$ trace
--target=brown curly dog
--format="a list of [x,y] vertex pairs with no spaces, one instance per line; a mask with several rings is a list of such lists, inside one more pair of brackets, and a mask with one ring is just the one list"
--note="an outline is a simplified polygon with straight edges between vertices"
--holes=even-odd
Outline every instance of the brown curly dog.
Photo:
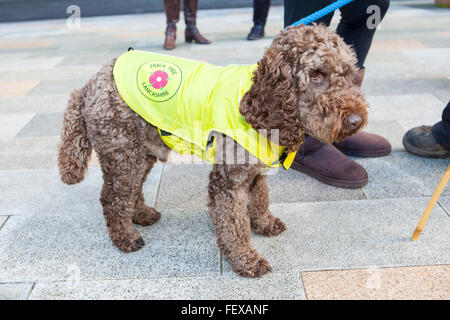
[[[279,144],[291,151],[297,150],[305,133],[329,144],[357,132],[367,121],[366,102],[352,82],[356,72],[356,58],[350,47],[335,33],[322,26],[313,25],[290,28],[276,37],[259,62],[253,78],[253,85],[240,102],[240,112],[254,129],[279,129]],[[83,88],[72,93],[65,112],[61,143],[59,147],[59,167],[63,183],[74,184],[83,180],[92,148],[97,152],[102,170],[104,182],[100,198],[110,236],[114,244],[124,252],[136,251],[146,243],[132,224],[150,225],[159,220],[161,214],[153,208],[146,206],[142,190],[143,183],[157,159],[166,161],[170,150],[161,139],[156,128],[139,116],[123,101],[116,88],[113,76],[114,60],[103,66]],[[255,251],[251,244],[250,231],[268,236],[276,235],[285,230],[285,224],[269,212],[268,189],[264,173],[265,165],[257,161],[244,164],[217,164],[213,166],[208,187],[210,215],[216,230],[217,241],[220,249],[231,264],[234,271],[243,276],[258,277],[271,270],[269,263]],[[224,152],[231,146],[228,142],[225,147],[216,149]],[[231,148],[242,148],[232,140]],[[231,139],[220,135],[224,142]]]

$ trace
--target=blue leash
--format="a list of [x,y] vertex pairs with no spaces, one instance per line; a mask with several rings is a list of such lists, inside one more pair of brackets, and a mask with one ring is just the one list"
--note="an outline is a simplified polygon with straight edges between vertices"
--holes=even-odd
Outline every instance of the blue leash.
[[[289,27],[293,26],[297,26],[301,24],[305,25],[309,24],[313,22],[346,5],[349,3],[355,1],[353,0],[339,0],[318,11],[296,22],[289,26]],[[308,1],[312,1],[314,0],[310,0]]]

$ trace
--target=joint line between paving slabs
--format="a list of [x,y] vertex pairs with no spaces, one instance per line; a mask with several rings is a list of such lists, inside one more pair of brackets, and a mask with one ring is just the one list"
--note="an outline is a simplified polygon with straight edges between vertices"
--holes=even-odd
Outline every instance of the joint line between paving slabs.
[[303,278],[303,272],[300,272],[300,278],[302,287],[304,292],[305,298],[307,300],[309,300],[307,291],[305,285]]
[[362,188],[359,188],[359,189],[361,192],[365,200],[369,200],[369,199]]
[[450,216],[449,212],[447,212],[447,211],[442,204],[438,201],[438,204],[442,210],[446,213],[449,218]]
[[6,220],[0,225],[0,231],[9,219],[10,217],[11,216],[7,216]]
[[26,300],[29,300],[30,297],[33,290],[34,290],[36,283],[35,281],[32,285],[32,286],[26,298]]
[[163,176],[163,175],[165,168],[165,164],[163,164],[162,167],[160,177],[158,182],[158,186],[155,199],[154,206],[153,206],[156,210],[157,206],[157,203],[159,196],[160,189]]
[[219,260],[220,264],[219,262],[220,268],[220,275],[223,275],[223,254],[221,250],[219,250],[220,254],[219,256],[220,262]]

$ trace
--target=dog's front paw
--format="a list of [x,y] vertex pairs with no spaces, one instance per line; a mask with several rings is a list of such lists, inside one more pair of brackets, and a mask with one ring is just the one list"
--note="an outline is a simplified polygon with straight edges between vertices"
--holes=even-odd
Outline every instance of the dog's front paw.
[[136,208],[135,212],[132,219],[134,223],[144,226],[148,226],[153,224],[157,222],[160,218],[162,214],[155,209],[147,206],[143,206],[143,207]]
[[129,234],[126,236],[122,235],[118,237],[114,237],[112,235],[111,238],[115,246],[116,246],[121,250],[126,253],[137,251],[145,246],[145,242],[143,238],[141,237],[137,231],[135,233]]
[[255,251],[252,251],[251,253],[241,256],[238,261],[235,261],[232,265],[233,270],[238,274],[242,276],[249,277],[259,277],[272,270],[270,264]]
[[274,216],[270,216],[263,219],[260,219],[252,221],[251,222],[251,227],[254,232],[258,234],[261,234],[267,236],[272,236],[277,235],[286,230],[286,227],[284,223],[278,218],[272,217]]

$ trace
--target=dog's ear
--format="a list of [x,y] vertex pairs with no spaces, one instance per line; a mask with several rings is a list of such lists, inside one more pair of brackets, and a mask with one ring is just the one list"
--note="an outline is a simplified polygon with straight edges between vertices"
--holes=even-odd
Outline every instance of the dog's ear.
[[243,97],[240,104],[240,112],[248,123],[256,130],[264,129],[271,130],[278,129],[280,145],[293,148],[300,143],[302,134],[298,99],[300,95],[301,83],[307,80],[299,78],[300,73],[295,66],[295,60],[296,53],[298,59],[297,47],[287,44],[285,36],[289,36],[289,31],[283,31],[279,36],[275,38],[272,44],[266,51],[262,59],[258,62],[258,66],[253,76],[253,84],[249,91]]

